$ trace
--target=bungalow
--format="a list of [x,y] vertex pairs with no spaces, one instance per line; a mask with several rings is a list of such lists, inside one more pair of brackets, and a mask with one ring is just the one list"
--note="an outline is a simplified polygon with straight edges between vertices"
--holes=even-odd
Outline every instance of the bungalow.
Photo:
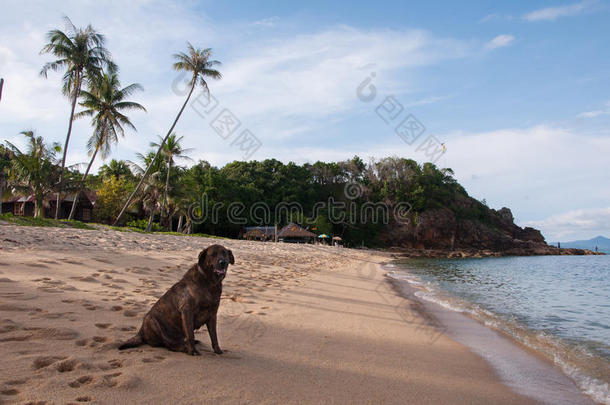
[[250,240],[271,241],[275,241],[275,236],[276,228],[273,226],[252,226],[250,227],[245,227],[243,231],[241,236],[245,239]]
[[[2,201],[2,213],[11,213],[16,216],[34,216],[35,202],[34,195],[26,196],[14,196]],[[92,220],[92,212],[97,197],[95,192],[91,191],[80,192],[77,204],[74,219],[87,222]],[[43,216],[52,218],[55,214],[56,200],[56,194],[51,194],[45,198],[43,205]],[[68,218],[74,199],[74,194],[70,194],[60,201],[59,218]]]
[[313,243],[317,235],[293,223],[289,223],[278,232],[278,241],[282,242],[293,243]]

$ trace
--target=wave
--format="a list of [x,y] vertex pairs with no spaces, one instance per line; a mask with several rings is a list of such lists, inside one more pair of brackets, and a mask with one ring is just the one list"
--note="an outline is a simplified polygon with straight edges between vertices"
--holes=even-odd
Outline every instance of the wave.
[[397,266],[384,266],[388,271],[385,276],[407,283],[418,290],[413,294],[419,299],[434,303],[452,311],[463,313],[471,316],[486,326],[506,334],[549,359],[574,381],[581,391],[598,403],[610,405],[610,389],[608,380],[610,375],[610,366],[606,360],[593,353],[582,343],[568,342],[548,333],[529,329],[515,319],[494,313],[476,304],[459,297],[454,296],[440,289],[433,282],[425,281],[403,269],[395,270]]

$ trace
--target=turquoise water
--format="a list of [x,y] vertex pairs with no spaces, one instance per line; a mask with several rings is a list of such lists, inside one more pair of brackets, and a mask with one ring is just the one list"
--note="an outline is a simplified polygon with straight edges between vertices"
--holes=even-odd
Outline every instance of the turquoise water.
[[529,346],[545,354],[575,380],[581,388],[599,402],[610,403],[608,387],[610,383],[610,256],[542,256],[472,259],[412,259],[395,263],[393,278],[404,280],[421,289],[416,295],[423,299],[434,301],[449,308],[470,314],[486,324],[509,334]]

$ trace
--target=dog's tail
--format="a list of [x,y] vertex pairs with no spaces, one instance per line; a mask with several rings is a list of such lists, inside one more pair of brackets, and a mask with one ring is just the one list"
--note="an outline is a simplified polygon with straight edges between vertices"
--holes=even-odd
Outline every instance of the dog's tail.
[[140,333],[139,333],[118,347],[118,350],[125,350],[125,349],[137,347],[143,344],[144,342],[142,338]]

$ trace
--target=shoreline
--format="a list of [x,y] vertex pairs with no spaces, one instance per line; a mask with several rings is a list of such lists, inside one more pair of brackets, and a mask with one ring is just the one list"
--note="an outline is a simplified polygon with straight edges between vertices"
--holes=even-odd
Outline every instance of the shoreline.
[[[512,390],[499,378],[490,364],[465,346],[437,330],[416,302],[402,297],[390,285],[379,263],[388,261],[388,254],[326,247],[126,233],[109,230],[86,231],[70,229],[0,226],[0,352],[10,373],[0,377],[0,400],[7,403],[50,400],[57,401],[180,403],[202,402],[245,403],[359,402],[378,403],[477,403],[526,404],[538,402]],[[229,269],[219,315],[219,340],[225,355],[213,355],[205,329],[197,332],[202,356],[194,357],[146,346],[119,353],[117,344],[131,336],[154,301],[186,271],[202,247],[219,242],[233,250],[237,263]]]
[[396,259],[417,258],[446,258],[450,259],[471,258],[504,257],[535,256],[605,256],[606,252],[595,252],[588,249],[564,248],[558,248],[551,245],[528,249],[512,249],[500,251],[496,251],[485,249],[414,249],[392,248],[384,250],[394,255]]
[[[528,334],[525,338],[511,330],[511,333],[503,327],[503,323],[496,317],[488,319],[477,311],[476,313],[459,303],[452,303],[425,292],[417,278],[412,275],[406,277],[393,275],[397,267],[386,267],[388,281],[395,289],[397,293],[419,302],[430,314],[450,337],[463,344],[488,361],[507,385],[519,392],[546,403],[552,404],[566,401],[570,397],[569,403],[580,404],[608,403],[607,385],[603,394],[603,382],[585,374],[552,351],[554,346],[545,349],[533,342],[537,335],[528,330]],[[400,271],[409,274],[408,268],[400,267]]]

